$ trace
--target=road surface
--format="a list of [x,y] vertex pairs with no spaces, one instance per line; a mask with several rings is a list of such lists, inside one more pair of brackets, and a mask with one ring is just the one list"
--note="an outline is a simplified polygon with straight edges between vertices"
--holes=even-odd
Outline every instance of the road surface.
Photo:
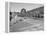
[[28,19],[24,19],[21,21],[16,22],[18,23],[13,23],[11,27],[10,26],[10,31],[13,32],[18,32],[29,31],[37,31],[44,30],[44,21],[34,19],[30,18],[26,18]]

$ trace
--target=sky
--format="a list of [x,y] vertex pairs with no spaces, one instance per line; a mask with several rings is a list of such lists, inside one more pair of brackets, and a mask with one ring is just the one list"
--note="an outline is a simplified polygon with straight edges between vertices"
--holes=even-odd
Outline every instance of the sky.
[[9,8],[10,7],[11,12],[20,12],[23,7],[24,9],[25,7],[26,11],[31,10],[36,8],[44,6],[42,4],[38,4],[30,3],[14,3],[16,2],[12,3],[11,1]]

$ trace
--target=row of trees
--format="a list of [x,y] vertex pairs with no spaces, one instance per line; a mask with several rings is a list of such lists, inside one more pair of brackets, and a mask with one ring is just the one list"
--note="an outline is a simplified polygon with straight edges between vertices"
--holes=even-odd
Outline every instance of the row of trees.
[[29,11],[25,11],[27,10],[23,8],[23,10],[22,8],[20,13],[22,14],[18,16],[23,16],[24,18],[24,16],[28,17],[32,17],[43,18],[44,16],[44,7],[39,7],[41,8],[34,9]]
[[28,11],[27,12],[25,8],[21,9],[21,10],[20,14],[19,12],[10,12],[10,22],[11,20],[16,14],[20,17],[32,17],[43,18],[44,16],[44,7],[41,7],[39,8]]

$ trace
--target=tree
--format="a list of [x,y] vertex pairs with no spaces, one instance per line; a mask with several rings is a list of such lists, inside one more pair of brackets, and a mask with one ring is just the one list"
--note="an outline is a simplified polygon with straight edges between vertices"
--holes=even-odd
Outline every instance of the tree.
[[24,9],[21,9],[21,13],[24,14],[26,13],[26,9],[22,8]]
[[22,8],[24,9],[21,9],[21,16],[24,16],[22,17],[26,16],[26,9]]

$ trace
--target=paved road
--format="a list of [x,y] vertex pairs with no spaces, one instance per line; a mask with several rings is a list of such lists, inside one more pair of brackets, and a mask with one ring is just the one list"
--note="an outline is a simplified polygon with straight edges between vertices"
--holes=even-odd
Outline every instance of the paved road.
[[15,32],[26,31],[34,31],[38,30],[36,31],[43,30],[44,30],[44,22],[39,20],[35,20],[31,18],[27,18],[29,19],[25,19],[22,21],[17,22],[19,23],[14,24],[10,27],[10,31]]

